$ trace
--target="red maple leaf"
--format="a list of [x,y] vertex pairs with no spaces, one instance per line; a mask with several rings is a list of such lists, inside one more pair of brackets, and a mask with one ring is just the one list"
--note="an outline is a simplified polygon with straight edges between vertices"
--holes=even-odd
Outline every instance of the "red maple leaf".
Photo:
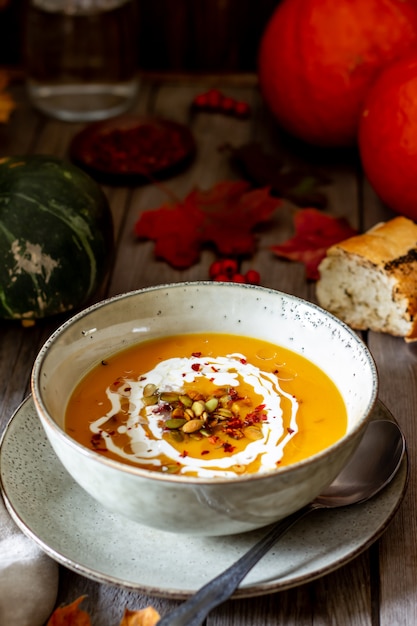
[[282,244],[271,246],[272,250],[277,256],[304,263],[307,278],[316,281],[319,277],[318,267],[321,261],[325,257],[327,249],[331,246],[358,233],[344,218],[337,218],[324,214],[316,209],[310,208],[297,211],[294,218],[295,235]]
[[188,194],[183,201],[172,204],[165,204],[158,208],[142,213],[135,225],[135,235],[155,241],[155,255],[165,260],[173,266],[181,269],[189,267],[198,261],[201,248],[206,244],[211,244],[216,247],[219,254],[227,256],[236,256],[253,254],[256,246],[256,240],[252,231],[257,224],[267,221],[281,201],[271,196],[269,188],[254,189],[245,181],[223,181],[206,191],[195,189]]

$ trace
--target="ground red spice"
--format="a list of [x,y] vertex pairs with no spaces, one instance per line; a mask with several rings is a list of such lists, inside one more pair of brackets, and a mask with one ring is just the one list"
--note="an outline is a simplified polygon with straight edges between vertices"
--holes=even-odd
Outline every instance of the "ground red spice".
[[157,176],[159,172],[172,167],[183,161],[193,154],[195,147],[193,138],[187,127],[167,120],[147,118],[120,117],[109,121],[89,125],[74,138],[71,147],[71,156],[77,162],[99,172],[121,175]]

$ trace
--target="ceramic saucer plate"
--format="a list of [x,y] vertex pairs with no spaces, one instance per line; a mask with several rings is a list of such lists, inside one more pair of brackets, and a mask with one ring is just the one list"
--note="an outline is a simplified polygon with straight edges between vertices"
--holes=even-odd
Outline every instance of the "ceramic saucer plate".
[[[261,530],[227,537],[191,537],[156,531],[125,519],[104,509],[77,485],[62,467],[45,436],[30,396],[17,410],[4,433],[0,450],[0,475],[4,498],[9,512],[22,531],[36,542],[55,560],[80,574],[97,581],[121,586],[155,596],[184,599],[231,564],[265,533]],[[406,489],[408,473],[408,461],[405,457],[399,472],[391,484],[369,502],[332,511],[317,511],[291,529],[252,570],[235,593],[233,597],[251,597],[289,588],[315,579],[332,571],[356,557],[382,534],[398,509]],[[393,419],[386,408],[379,402],[374,412],[377,418]]]

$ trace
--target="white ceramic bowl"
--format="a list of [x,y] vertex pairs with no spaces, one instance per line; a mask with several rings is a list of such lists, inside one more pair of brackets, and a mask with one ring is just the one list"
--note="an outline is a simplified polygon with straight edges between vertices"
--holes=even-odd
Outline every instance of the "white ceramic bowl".
[[[286,516],[310,501],[335,478],[359,442],[377,397],[378,378],[374,362],[366,346],[352,330],[333,316],[315,305],[290,295],[261,287],[228,283],[192,282],[153,287],[117,296],[89,307],[66,322],[46,341],[35,361],[32,376],[32,394],[38,414],[52,447],[71,476],[92,496],[108,508],[142,524],[172,532],[202,535],[217,535],[238,533],[266,525]],[[63,423],[66,403],[74,387],[85,374],[105,356],[139,342],[160,336],[201,331],[229,333],[252,336],[283,346],[301,354],[315,363],[334,381],[343,396],[348,411],[348,432],[342,439],[324,451],[305,460],[266,474],[206,479],[164,474],[141,469],[108,459],[80,445],[64,432]]]

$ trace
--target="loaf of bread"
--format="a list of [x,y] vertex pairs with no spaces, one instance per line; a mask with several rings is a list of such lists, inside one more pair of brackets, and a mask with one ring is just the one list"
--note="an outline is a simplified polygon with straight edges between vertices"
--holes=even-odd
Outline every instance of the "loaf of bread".
[[389,221],[378,224],[366,233],[352,237],[329,248],[319,267],[320,276],[316,288],[316,294],[320,306],[337,316],[351,327],[358,330],[371,330],[404,337],[406,341],[417,341],[417,224],[404,217],[397,217]]

